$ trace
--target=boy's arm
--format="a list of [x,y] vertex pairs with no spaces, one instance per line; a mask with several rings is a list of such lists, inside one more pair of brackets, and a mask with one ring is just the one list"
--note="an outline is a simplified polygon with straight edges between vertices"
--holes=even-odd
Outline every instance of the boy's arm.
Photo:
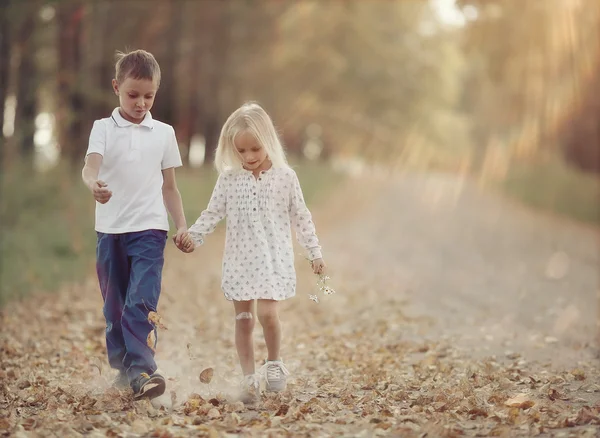
[[187,225],[183,208],[182,198],[177,186],[175,175],[175,168],[162,169],[163,177],[163,185],[162,192],[165,205],[174,222],[177,232],[175,243],[179,246],[184,233],[187,231]]
[[104,181],[98,180],[99,171],[104,157],[98,153],[90,153],[86,158],[85,164],[82,170],[82,180],[92,193],[96,201],[103,204],[109,201],[113,193],[107,188],[107,185]]
[[189,229],[189,233],[194,242],[195,246],[199,246],[203,244],[203,239],[205,235],[213,232],[217,225],[226,215],[226,208],[227,190],[225,181],[225,177],[221,175],[218,179],[210,199],[207,209],[203,211],[195,223]]

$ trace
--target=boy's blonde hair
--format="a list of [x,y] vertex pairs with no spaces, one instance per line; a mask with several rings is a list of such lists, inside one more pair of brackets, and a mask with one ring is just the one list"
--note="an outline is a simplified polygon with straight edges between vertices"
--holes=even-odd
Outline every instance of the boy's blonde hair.
[[260,144],[264,147],[273,167],[278,168],[289,167],[282,144],[278,136],[272,120],[262,107],[256,103],[252,102],[247,102],[231,114],[225,123],[221,131],[215,156],[215,166],[220,174],[228,170],[242,169],[242,162],[234,142],[236,136],[241,133],[247,132],[253,135]]
[[115,78],[118,84],[122,84],[127,78],[140,79],[147,79],[155,82],[159,87],[161,79],[161,73],[159,65],[154,56],[149,52],[139,49],[127,53],[121,52],[116,53],[117,61],[115,67]]

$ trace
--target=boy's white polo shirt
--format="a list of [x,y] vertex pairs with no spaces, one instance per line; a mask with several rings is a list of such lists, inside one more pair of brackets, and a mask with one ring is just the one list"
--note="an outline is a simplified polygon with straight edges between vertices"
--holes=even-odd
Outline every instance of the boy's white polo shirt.
[[117,107],[110,117],[95,121],[92,128],[86,157],[93,152],[103,156],[98,178],[107,183],[108,189],[112,191],[112,198],[105,204],[96,203],[96,231],[113,234],[141,231],[150,229],[169,230],[168,218],[162,195],[163,178],[162,170],[181,166],[182,163],[174,130],[170,125],[154,120],[149,111],[139,125],[130,122],[123,118]]

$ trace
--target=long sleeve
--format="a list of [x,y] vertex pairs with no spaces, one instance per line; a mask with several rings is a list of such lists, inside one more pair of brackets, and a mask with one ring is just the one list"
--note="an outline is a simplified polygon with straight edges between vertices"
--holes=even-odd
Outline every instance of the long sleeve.
[[296,233],[297,240],[300,244],[308,253],[308,257],[311,261],[317,259],[322,258],[321,249],[316,233],[316,229],[312,220],[312,216],[305,203],[301,187],[297,176],[294,171],[292,178],[290,201],[290,214],[292,225]]
[[223,175],[220,175],[218,179],[210,199],[207,209],[203,211],[198,219],[188,230],[196,246],[202,245],[204,241],[204,236],[214,231],[216,226],[226,215],[226,210],[227,190]]

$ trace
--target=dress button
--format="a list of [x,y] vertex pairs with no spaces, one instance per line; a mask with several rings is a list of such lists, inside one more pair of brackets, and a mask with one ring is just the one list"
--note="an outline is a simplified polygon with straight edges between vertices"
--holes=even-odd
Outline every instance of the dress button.
[[256,208],[253,208],[253,211],[256,211]]

